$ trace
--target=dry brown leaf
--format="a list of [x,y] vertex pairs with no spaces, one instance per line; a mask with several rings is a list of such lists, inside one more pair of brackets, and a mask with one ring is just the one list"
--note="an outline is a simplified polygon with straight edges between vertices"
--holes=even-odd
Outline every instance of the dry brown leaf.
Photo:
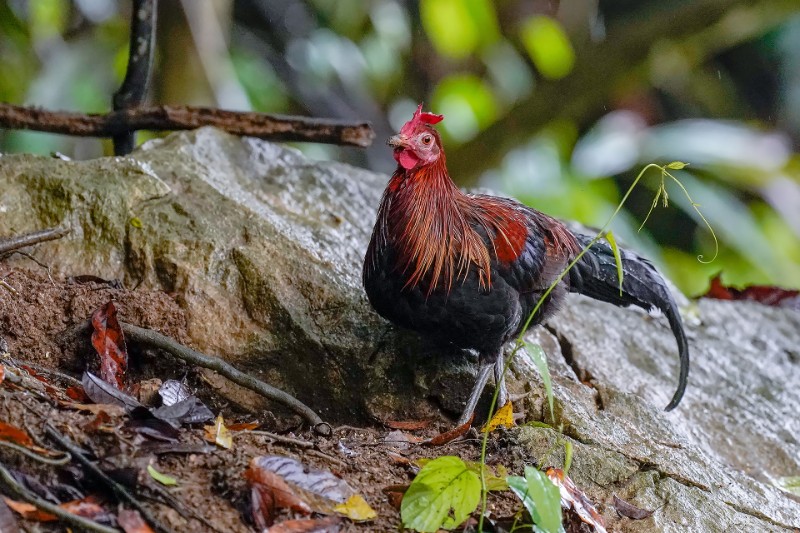
[[331,516],[319,519],[310,519],[288,520],[275,525],[267,530],[265,533],[336,533],[340,531],[341,519],[335,516]]
[[223,417],[220,413],[215,420],[214,425],[208,426],[204,426],[205,432],[205,439],[210,442],[214,443],[223,448],[228,449],[232,448],[232,436],[226,426],[225,426]]
[[384,425],[392,429],[399,430],[412,431],[424,429],[428,428],[432,422],[431,418],[426,420],[419,420],[397,421],[393,421],[391,420],[384,422]]
[[639,508],[628,502],[620,498],[615,494],[613,498],[614,507],[619,515],[635,520],[642,520],[648,518],[653,515],[654,511]]
[[93,314],[91,320],[94,331],[91,337],[91,341],[100,358],[100,377],[106,382],[113,385],[120,390],[125,390],[125,374],[127,369],[128,357],[123,332],[117,318],[117,312],[113,301],[109,301],[105,306],[96,310]]
[[469,421],[447,432],[439,434],[424,442],[421,444],[428,446],[441,446],[446,444],[467,433],[471,426],[474,414]]
[[118,525],[122,528],[125,533],[155,533],[152,529],[143,519],[137,510],[121,510],[118,515],[117,520]]

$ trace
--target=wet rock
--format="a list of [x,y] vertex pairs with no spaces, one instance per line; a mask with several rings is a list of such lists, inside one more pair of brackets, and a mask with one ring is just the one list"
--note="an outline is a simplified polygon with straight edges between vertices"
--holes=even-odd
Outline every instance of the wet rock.
[[[88,274],[173,293],[185,313],[192,347],[224,357],[262,379],[293,394],[331,420],[414,419],[460,409],[475,371],[469,357],[432,348],[412,334],[397,332],[371,310],[360,286],[361,262],[386,177],[333,162],[312,162],[290,148],[204,129],[150,142],[129,157],[77,162],[25,155],[4,155],[0,161],[0,235],[21,233],[65,223],[74,229],[68,237],[36,248],[36,257],[64,276]],[[800,474],[800,357],[800,313],[744,303],[702,301],[693,312],[699,317],[689,329],[693,363],[686,399],[671,414],[662,411],[676,385],[678,360],[673,338],[663,319],[573,296],[561,315],[530,334],[547,351],[556,395],[555,430],[525,427],[511,433],[514,451],[501,456],[558,465],[564,460],[561,441],[574,442],[572,477],[598,502],[617,531],[784,531],[800,526],[800,503],[772,486],[773,479]],[[530,392],[524,407],[531,418],[551,421],[538,376],[524,354],[518,354],[512,369],[511,392]],[[611,504],[613,493],[642,508],[658,510],[640,522],[617,517]],[[237,404],[263,409],[259,398],[211,375],[212,383]],[[21,269],[27,264],[12,258],[5,264]]]

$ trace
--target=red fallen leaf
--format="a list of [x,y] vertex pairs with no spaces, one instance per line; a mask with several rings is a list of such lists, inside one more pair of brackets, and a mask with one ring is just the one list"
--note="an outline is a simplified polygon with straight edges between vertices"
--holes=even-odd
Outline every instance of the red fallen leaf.
[[[110,522],[111,515],[98,503],[98,499],[92,496],[89,496],[83,499],[66,502],[59,505],[60,508],[72,514],[96,521],[101,522]],[[20,502],[3,497],[3,499],[10,508],[28,520],[43,522],[50,522],[58,519],[56,516],[41,510],[31,504],[24,502]]]
[[268,529],[267,533],[335,533],[341,530],[341,518],[334,516],[331,516],[319,519],[304,519],[288,520],[275,525]]
[[19,533],[20,531],[17,520],[10,508],[3,499],[0,499],[0,530],[4,533]]
[[58,517],[40,510],[33,505],[26,502],[19,502],[6,497],[2,497],[6,505],[25,519],[34,521],[43,522],[55,521]]
[[5,368],[4,366],[0,364],[0,383],[1,385],[4,380],[5,376]]
[[271,526],[274,521],[276,508],[289,508],[303,514],[310,514],[312,510],[307,503],[297,496],[293,490],[280,475],[259,465],[257,457],[251,461],[250,467],[245,471],[244,476],[249,482],[251,487],[251,495],[252,517],[258,529],[263,530]]
[[259,422],[251,422],[247,423],[240,423],[232,424],[227,426],[228,430],[233,431],[250,431],[257,428],[262,424]]
[[800,310],[800,291],[771,286],[763,286],[755,285],[740,289],[722,285],[720,274],[711,279],[709,290],[703,297],[709,298],[727,300],[745,300],[758,302],[769,306],[789,308],[797,310]]
[[446,444],[467,433],[471,426],[474,414],[469,421],[447,432],[439,434],[424,442],[421,444],[428,446],[441,446]]
[[397,421],[389,420],[384,422],[384,425],[392,429],[411,431],[420,430],[429,427],[432,421],[430,418],[426,420],[419,420]]
[[100,357],[100,377],[106,382],[113,385],[120,390],[124,389],[128,358],[123,333],[117,318],[117,312],[113,301],[109,301],[104,307],[100,308],[93,313],[91,321],[94,329],[91,339],[93,345]]
[[571,509],[585,523],[593,526],[595,533],[607,533],[605,526],[604,520],[589,499],[561,469],[550,467],[545,470],[546,475],[560,490],[562,508]]
[[122,510],[118,513],[117,524],[122,528],[125,533],[155,533],[152,529],[142,518],[138,511],[134,510]]
[[26,447],[33,447],[34,444],[30,436],[23,430],[15,426],[0,421],[0,440],[17,444]]
[[620,498],[615,494],[613,497],[614,507],[619,515],[635,520],[641,520],[650,517],[654,512],[654,510],[647,510],[639,508],[628,502]]
[[84,390],[82,386],[70,386],[65,390],[65,394],[72,400],[79,403],[89,403],[90,401]]

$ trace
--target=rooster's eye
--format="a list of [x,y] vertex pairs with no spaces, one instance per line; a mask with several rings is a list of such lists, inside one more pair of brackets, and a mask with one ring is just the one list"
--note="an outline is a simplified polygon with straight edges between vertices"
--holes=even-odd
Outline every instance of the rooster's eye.
[[427,135],[423,136],[421,140],[422,140],[423,144],[428,145],[430,145],[432,141],[432,136],[430,135]]

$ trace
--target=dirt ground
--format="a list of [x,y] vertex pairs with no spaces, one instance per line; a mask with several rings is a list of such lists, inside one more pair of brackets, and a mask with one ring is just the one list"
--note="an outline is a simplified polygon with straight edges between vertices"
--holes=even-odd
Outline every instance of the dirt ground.
[[[382,427],[336,427],[331,437],[316,436],[305,427],[281,434],[299,442],[281,442],[257,430],[278,431],[269,421],[256,430],[234,431],[232,448],[226,449],[205,442],[203,424],[181,427],[178,444],[126,430],[129,417],[121,408],[87,411],[64,397],[65,391],[85,370],[96,371],[97,357],[85,329],[77,334],[75,328],[111,299],[116,301],[122,320],[158,331],[182,343],[187,343],[185,316],[169,294],[139,289],[130,291],[99,279],[52,279],[42,270],[3,269],[0,264],[0,278],[15,290],[0,287],[0,354],[7,375],[16,372],[45,385],[44,393],[4,380],[0,386],[0,421],[26,430],[42,447],[57,451],[58,445],[45,435],[45,422],[92,454],[100,468],[129,490],[169,531],[253,532],[254,526],[249,512],[251,492],[243,475],[253,457],[278,454],[299,459],[304,464],[334,473],[357,490],[377,513],[377,518],[364,524],[342,519],[340,531],[396,531],[400,528],[399,487],[407,486],[418,470],[416,459],[456,454],[465,460],[479,460],[481,442],[475,429],[460,439],[440,447],[425,447],[416,442],[451,428],[446,421],[435,421],[420,431],[400,431]],[[90,495],[98,495],[113,525],[117,512],[125,506],[73,459],[61,466],[41,464],[6,446],[0,447],[0,462],[17,475],[23,476],[30,491],[62,501]],[[221,414],[227,424],[276,420],[275,414],[240,412],[215,395],[198,370],[159,352],[151,351],[129,343],[129,383],[139,386],[144,404],[144,392],[166,379],[185,379],[193,391],[216,415]],[[524,462],[530,464],[534,458],[513,456],[501,430],[490,437],[487,463],[502,462],[511,473],[519,474]],[[489,508],[493,516],[509,519],[520,507],[510,492],[490,494]],[[23,531],[66,531],[60,523],[19,520]],[[175,486],[162,486],[147,473],[147,465],[178,480]],[[282,510],[276,521],[301,517]],[[15,499],[4,487],[3,494]],[[37,490],[37,482],[46,489]]]

